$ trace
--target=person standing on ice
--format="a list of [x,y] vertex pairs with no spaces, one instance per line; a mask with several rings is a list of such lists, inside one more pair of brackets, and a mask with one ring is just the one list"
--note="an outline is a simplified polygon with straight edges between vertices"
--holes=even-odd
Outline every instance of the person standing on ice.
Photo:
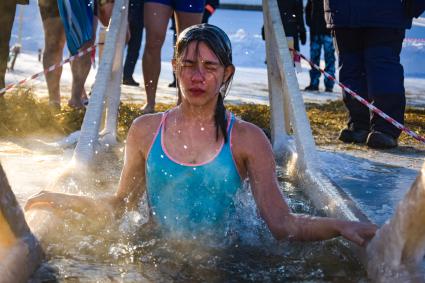
[[[306,23],[310,30],[310,60],[316,65],[320,66],[321,49],[323,45],[325,63],[325,71],[335,77],[335,50],[331,33],[331,30],[327,28],[324,16],[323,0],[308,0],[305,10],[306,18]],[[321,72],[312,67],[310,71],[310,84],[304,89],[307,91],[319,91],[319,87]],[[324,75],[325,92],[333,92],[334,81],[329,79]]]
[[[400,63],[400,54],[405,34],[405,29],[411,28],[413,17],[418,17],[425,9],[425,0],[325,0],[325,16],[327,27],[332,29],[339,59],[339,79],[342,83],[365,99],[372,102],[378,108],[402,124],[404,123],[405,100],[404,77],[403,67]],[[382,149],[397,147],[397,141],[401,131],[378,115],[372,112],[343,89],[343,101],[348,110],[349,117],[346,128],[339,133],[339,139],[345,143],[366,143],[367,147]]]
[[[90,0],[39,0],[38,3],[43,24],[45,39],[45,46],[43,54],[43,67],[46,69],[53,65],[62,61],[63,49],[66,42],[72,56],[79,52],[94,44],[95,30],[95,26],[93,18],[93,6]],[[87,98],[84,85],[90,70],[91,64],[90,53],[75,59],[71,64],[72,79],[71,96],[68,105],[74,108],[83,108]],[[49,95],[49,103],[53,108],[60,109],[60,80],[62,72],[62,67],[60,67],[46,74],[46,79]]]
[[134,121],[129,131],[126,143],[125,159],[117,194],[100,199],[44,191],[28,200],[26,210],[45,207],[57,209],[61,212],[73,210],[85,215],[109,220],[114,215],[119,217],[123,212],[138,209],[142,194],[147,194],[151,220],[169,237],[182,237],[187,240],[198,239],[207,236],[207,240],[232,237],[225,232],[227,221],[235,212],[235,196],[242,188],[244,181],[248,180],[260,215],[264,220],[275,238],[281,240],[313,241],[342,236],[360,245],[364,245],[375,233],[377,227],[371,224],[294,214],[290,210],[280,192],[271,144],[261,129],[250,123],[238,119],[225,108],[223,101],[229,89],[235,70],[232,60],[231,42],[225,32],[213,25],[202,24],[186,28],[178,37],[172,63],[182,95],[182,103],[167,112],[141,116]]
[[[208,23],[210,17],[214,14],[216,10],[219,6],[219,0],[206,0],[202,19],[201,23]],[[176,25],[175,20],[173,15],[171,18],[171,26],[170,28],[173,32],[173,48],[174,48],[177,38]],[[175,88],[177,86],[175,74],[173,72],[173,81],[167,86]]]
[[[1,0],[0,3],[0,90],[5,88],[5,76],[6,72],[9,53],[9,45],[13,23],[15,17],[16,7],[18,4],[23,5],[28,5],[30,0]],[[5,93],[0,93],[1,98]]]
[[[303,0],[277,0],[282,23],[286,37],[293,37],[294,46],[295,50],[300,51],[299,41],[303,46],[306,42],[306,32],[304,22],[304,15]],[[265,36],[264,25],[262,28],[262,37],[265,41]]]
[[144,19],[146,34],[146,41],[143,55],[142,64],[145,90],[147,99],[147,103],[142,108],[142,113],[153,113],[155,110],[156,94],[161,67],[161,51],[165,38],[168,24],[173,12],[176,23],[176,31],[177,35],[184,29],[190,26],[201,23],[205,2],[205,0],[178,0],[174,1],[168,0],[145,0],[144,11]]
[[122,82],[124,85],[135,86],[139,86],[138,82],[134,80],[133,75],[138,58],[141,46],[144,26],[144,21],[143,17],[144,11],[144,0],[130,0],[129,3],[128,22],[129,30],[131,35],[130,39],[127,44],[127,52],[124,65],[123,72],[123,78]]

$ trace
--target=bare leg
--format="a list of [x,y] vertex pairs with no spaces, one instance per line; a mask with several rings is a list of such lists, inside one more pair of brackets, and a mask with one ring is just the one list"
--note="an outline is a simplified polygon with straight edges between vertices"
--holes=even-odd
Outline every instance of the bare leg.
[[[91,65],[90,54],[87,54],[83,56],[75,59],[71,64],[71,68],[73,79],[72,81],[71,98],[68,102],[68,106],[76,108],[83,108],[84,106],[82,99],[85,95],[84,85],[90,70]],[[83,50],[87,48],[92,45],[92,41],[89,41],[82,46],[79,50]]]
[[[90,71],[91,63],[91,53],[90,53],[78,58],[71,63],[71,69],[73,77],[71,94],[71,98],[68,102],[69,106],[77,108],[83,108],[88,99],[87,94],[84,88],[85,83],[88,75]],[[83,50],[93,45],[96,40],[97,22],[97,18],[94,16],[93,23],[92,40],[85,43],[79,50]]]
[[161,67],[161,49],[165,39],[166,31],[172,12],[172,7],[158,3],[148,2],[144,6],[144,24],[146,31],[146,42],[143,56],[142,65],[147,102],[143,109],[144,113],[154,112],[156,91]]
[[[43,68],[46,69],[52,65],[59,63],[62,59],[62,55],[65,42],[65,35],[63,26],[60,17],[54,17],[52,18],[48,18],[43,21],[43,25],[45,38],[45,48],[43,54]],[[46,78],[47,86],[49,94],[49,101],[51,105],[56,107],[60,107],[60,79],[62,71],[62,67],[58,67],[53,71],[46,74]]]
[[[201,13],[190,13],[186,12],[177,11],[175,12],[176,28],[177,37],[180,33],[180,32],[189,27],[196,24],[200,24],[201,23],[203,14]],[[181,102],[181,95],[180,88],[177,81],[177,85],[178,99],[177,104],[178,106]]]

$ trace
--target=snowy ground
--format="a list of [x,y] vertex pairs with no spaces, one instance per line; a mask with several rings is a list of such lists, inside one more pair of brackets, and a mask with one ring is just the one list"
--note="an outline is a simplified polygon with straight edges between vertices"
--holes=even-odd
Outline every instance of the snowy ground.
[[[424,155],[423,151],[415,151],[411,154],[405,150],[385,152],[370,150],[363,148],[355,149],[344,147],[321,147],[321,157],[324,169],[341,186],[348,189],[349,193],[356,199],[365,210],[371,212],[370,216],[376,221],[380,223],[390,214],[394,206],[408,188],[415,176],[422,163]],[[265,47],[264,42],[261,38],[261,28],[263,21],[262,12],[225,10],[219,9],[211,19],[211,23],[222,27],[230,36],[233,46],[236,69],[236,73],[230,94],[226,101],[233,103],[245,103],[268,104],[267,89],[267,74],[264,63],[265,57]],[[409,105],[421,107],[425,106],[425,27],[415,24],[412,30],[408,31],[401,58],[405,68],[407,100]],[[25,8],[22,36],[23,52],[18,59],[14,72],[7,74],[6,79],[7,83],[14,83],[42,70],[42,65],[37,60],[37,50],[43,47],[43,32],[36,2],[31,0],[31,5]],[[158,97],[160,102],[174,103],[176,97],[175,89],[166,87],[172,79],[170,60],[172,52],[172,34],[169,30],[162,53],[162,71],[159,84]],[[303,92],[304,101],[322,103],[328,100],[336,100],[342,98],[339,87],[334,93],[313,93]],[[123,86],[122,91],[123,100],[141,103],[145,100],[142,88]],[[71,80],[69,66],[65,66],[62,78],[61,88],[64,99],[69,96]],[[44,79],[41,78],[28,84],[33,86],[40,97],[47,97],[47,92]],[[303,61],[303,71],[298,76],[300,88],[302,89],[309,84],[308,65]],[[91,70],[86,86],[87,91],[93,83],[96,70]],[[135,76],[136,80],[141,81],[141,64],[139,60],[136,69]],[[17,40],[18,27],[15,25],[11,45]],[[308,57],[308,46],[302,46],[301,52]],[[392,196],[387,198],[379,198],[384,191]],[[382,202],[368,204],[378,199]],[[388,177],[397,176],[389,182]],[[373,212],[382,209],[378,214]],[[372,184],[369,180],[376,180]]]
[[[237,70],[232,90],[228,98],[228,102],[245,102],[267,104],[267,76],[265,67],[265,44],[261,37],[261,29],[263,22],[263,14],[258,11],[246,11],[224,10],[218,9],[209,22],[219,26],[229,34],[233,46],[234,60]],[[44,47],[44,35],[36,1],[30,1],[30,6],[19,6],[23,13],[22,36],[23,54],[19,58],[14,72],[7,74],[6,79],[8,83],[14,83],[22,79],[42,70],[42,65],[37,60],[37,50]],[[423,92],[425,85],[425,27],[414,25],[412,29],[407,32],[406,39],[401,57],[405,69],[406,79],[406,88],[408,104],[416,106],[425,106],[425,99]],[[174,101],[175,93],[174,89],[168,89],[167,85],[172,79],[170,62],[172,54],[172,32],[168,31],[162,52],[162,70],[158,94],[159,98],[165,102]],[[334,93],[303,93],[305,100],[309,102],[323,102],[329,99],[334,100],[341,98],[340,90],[337,86]],[[141,88],[123,87],[123,98],[131,98],[138,102],[144,100],[144,94]],[[71,78],[69,67],[65,67],[62,79],[62,96],[69,96]],[[301,90],[309,84],[308,64],[303,61],[303,70],[298,76]],[[17,41],[19,28],[18,19],[21,11],[18,9],[12,37],[11,46]],[[46,96],[47,92],[45,84],[41,78],[35,85],[38,93],[42,96]],[[134,76],[138,80],[142,80],[140,58]],[[95,70],[92,70],[86,84],[87,90],[94,81]],[[309,57],[308,44],[301,47],[301,52]],[[69,56],[66,49],[63,56]]]

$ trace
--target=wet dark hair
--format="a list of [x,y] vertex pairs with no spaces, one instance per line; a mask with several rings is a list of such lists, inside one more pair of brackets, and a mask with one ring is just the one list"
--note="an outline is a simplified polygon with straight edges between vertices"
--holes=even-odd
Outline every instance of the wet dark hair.
[[[191,42],[202,42],[207,45],[212,52],[216,55],[220,62],[224,67],[233,66],[232,61],[232,51],[230,39],[228,37],[225,32],[216,26],[209,24],[200,24],[189,27],[182,31],[178,37],[174,51],[174,58],[178,64],[186,53],[187,48]],[[233,78],[233,73],[223,84],[221,87],[217,102],[214,118],[216,127],[216,139],[218,139],[220,129],[223,135],[226,144],[228,140],[227,133],[227,122],[226,111],[223,100],[227,93]]]

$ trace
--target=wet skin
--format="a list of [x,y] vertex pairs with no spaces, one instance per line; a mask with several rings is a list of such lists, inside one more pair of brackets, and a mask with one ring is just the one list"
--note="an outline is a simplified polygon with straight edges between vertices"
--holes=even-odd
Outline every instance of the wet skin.
[[[232,152],[237,168],[242,178],[248,178],[260,215],[265,221],[275,238],[302,241],[324,240],[340,236],[363,246],[375,234],[377,227],[371,224],[316,217],[291,213],[280,192],[276,172],[276,166],[271,146],[263,131],[254,125],[237,119],[231,135]],[[203,43],[191,42],[180,60],[172,61],[182,93],[182,103],[170,111],[164,127],[164,144],[170,155],[178,161],[188,163],[197,163],[205,161],[217,152],[224,140],[223,136],[216,137],[214,115],[220,88],[230,79],[235,70],[233,65],[223,66],[211,49]],[[117,193],[100,201],[85,197],[47,192],[43,192],[32,198],[27,203],[26,208],[47,206],[62,209],[72,209],[89,214],[113,213],[120,216],[124,208],[136,209],[146,187],[145,167],[148,153],[162,118],[162,113],[140,116],[133,123],[129,131],[126,143],[125,160]]]

